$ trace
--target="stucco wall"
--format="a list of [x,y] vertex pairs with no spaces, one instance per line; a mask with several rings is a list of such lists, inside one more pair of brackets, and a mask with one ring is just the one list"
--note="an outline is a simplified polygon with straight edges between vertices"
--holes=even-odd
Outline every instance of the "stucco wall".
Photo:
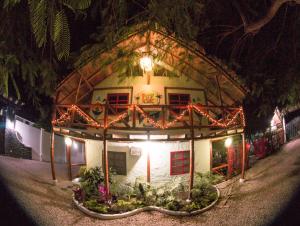
[[210,171],[210,146],[211,141],[208,139],[204,139],[206,140],[201,140],[195,141],[195,172],[199,172],[204,173]]
[[[147,85],[147,77],[143,76],[129,77],[120,82],[120,78],[116,75],[112,75],[107,78],[97,85],[95,88],[120,87],[133,87],[133,102],[136,103],[135,97],[140,96],[141,92],[153,92],[162,95],[160,99],[160,104],[169,103],[165,100],[164,93],[164,87],[175,87],[190,88],[199,89],[199,84],[187,77],[183,75],[179,77],[172,78],[168,77],[156,76],[151,76],[150,83],[151,84]],[[167,89],[168,93],[191,93],[191,101],[195,100],[198,103],[204,104],[206,100],[205,99],[204,91],[186,90]],[[119,93],[126,92],[130,93],[128,89],[113,89],[109,90],[94,90],[92,102],[96,102],[97,98],[101,100],[106,99],[107,93]],[[131,99],[131,96],[128,98]]]
[[20,142],[24,144],[25,146],[30,147],[31,147],[32,151],[32,159],[35,160],[40,160],[41,156],[40,147],[40,142],[41,130],[39,129],[26,124],[20,121],[16,120],[15,123],[15,131],[17,131],[20,135]]
[[[137,179],[146,181],[147,173],[147,153],[150,152],[150,158],[151,184],[156,185],[167,183],[171,181],[180,179],[187,182],[189,179],[189,174],[177,175],[170,175],[170,152],[177,151],[189,150],[190,146],[189,142],[142,142],[124,143],[108,142],[108,151],[126,152],[126,158],[127,176],[117,176],[118,180],[125,183],[129,182],[134,183]],[[210,170],[210,140],[195,141],[195,172],[206,172]],[[103,146],[101,141],[86,140],[87,167],[89,168],[102,165],[102,154]],[[131,155],[130,150],[132,148],[136,148],[141,149],[141,155]]]
[[[66,150],[64,138],[65,137],[61,136],[55,135],[55,142],[54,151],[55,155],[54,157],[54,161],[58,163],[65,163],[66,161]],[[42,160],[47,162],[50,161],[50,157],[51,139],[51,134],[47,132],[44,131],[43,133],[41,143],[42,141]]]
[[94,140],[91,140],[87,139],[86,141],[85,139],[86,157],[87,168],[90,168],[98,166],[102,166],[102,158],[103,142]]

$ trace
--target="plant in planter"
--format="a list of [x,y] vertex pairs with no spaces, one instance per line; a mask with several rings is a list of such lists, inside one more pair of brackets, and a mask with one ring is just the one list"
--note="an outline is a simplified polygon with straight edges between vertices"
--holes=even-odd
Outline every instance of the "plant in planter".
[[78,186],[77,186],[73,189],[74,195],[74,197],[77,201],[82,202],[84,199],[84,193],[82,189]]
[[191,194],[192,199],[195,203],[199,205],[200,209],[201,208],[208,206],[211,203],[217,198],[217,194],[215,189],[211,184],[207,178],[203,177],[198,178],[195,182],[194,188],[192,189]]
[[108,206],[104,204],[98,203],[97,200],[93,199],[89,200],[84,202],[84,206],[90,210],[100,213],[107,213],[108,211]]

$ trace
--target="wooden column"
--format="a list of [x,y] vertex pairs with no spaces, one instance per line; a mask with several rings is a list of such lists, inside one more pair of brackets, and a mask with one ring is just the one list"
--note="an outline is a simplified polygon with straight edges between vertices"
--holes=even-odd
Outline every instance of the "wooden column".
[[136,126],[136,107],[134,103],[132,111],[132,127],[135,128]]
[[[150,183],[151,182],[151,178],[150,165],[151,167],[150,163],[151,165],[150,160],[150,151],[152,151],[148,146],[147,149],[147,183]],[[149,143],[150,137],[150,135],[148,131],[147,135],[147,139]]]
[[52,179],[55,180],[56,180],[55,168],[54,163],[54,155],[55,139],[55,132],[54,134],[53,129],[52,127],[51,138],[51,142],[50,155],[51,167]]
[[67,162],[68,174],[69,180],[72,180],[72,175],[71,160],[71,145],[67,144],[66,143],[66,148]]
[[245,165],[246,157],[245,142],[245,135],[246,134],[242,133],[242,168],[241,179],[243,179],[244,181],[245,177]]
[[108,159],[107,142],[106,136],[107,134],[107,129],[108,121],[107,117],[108,109],[108,104],[106,101],[104,112],[104,122],[103,139],[103,160],[104,168],[103,166],[104,174],[104,181],[106,190],[108,194],[110,193],[109,188],[109,172]]
[[150,183],[151,182],[150,177],[151,179],[150,165],[150,154],[148,149],[147,154],[147,183]]
[[193,115],[193,110],[190,106],[189,109],[190,128],[191,139],[190,142],[190,175],[189,192],[189,200],[191,197],[191,191],[193,187],[194,179],[194,146],[194,132]]
[[[53,129],[53,125],[52,124],[51,133],[51,140],[50,157],[51,167],[52,179],[55,180],[56,180],[55,165],[54,166],[55,150],[55,134]],[[58,93],[57,92],[56,97],[53,101],[54,101],[52,112],[52,120],[53,122],[56,118],[56,105],[58,97]]]

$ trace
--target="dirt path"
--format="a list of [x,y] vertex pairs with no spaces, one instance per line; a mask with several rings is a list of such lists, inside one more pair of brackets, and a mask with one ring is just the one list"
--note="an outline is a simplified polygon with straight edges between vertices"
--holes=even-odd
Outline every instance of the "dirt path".
[[[256,163],[254,167],[247,171],[246,175],[247,181],[242,184],[234,180],[219,185],[222,195],[220,202],[211,210],[197,216],[191,217],[171,217],[155,212],[142,213],[135,216],[119,220],[107,221],[100,220],[88,217],[75,208],[72,204],[71,197],[70,183],[66,181],[64,172],[59,174],[59,182],[55,186],[50,179],[50,164],[26,160],[15,159],[2,156],[0,158],[0,170],[3,180],[20,204],[38,225],[151,225],[231,225],[266,225],[271,223],[274,218],[287,208],[287,205],[300,184],[300,140],[295,140],[285,145],[283,150]],[[63,171],[64,166],[57,166]]]

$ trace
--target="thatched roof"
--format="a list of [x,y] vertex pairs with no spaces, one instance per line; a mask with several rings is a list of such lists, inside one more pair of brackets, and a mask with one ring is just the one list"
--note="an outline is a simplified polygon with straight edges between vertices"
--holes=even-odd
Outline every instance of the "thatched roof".
[[[225,69],[217,62],[208,57],[202,47],[192,42],[188,43],[178,39],[173,36],[168,34],[162,30],[152,29],[145,30],[139,29],[130,34],[125,38],[116,43],[110,50],[103,49],[72,72],[58,85],[55,96],[56,104],[85,104],[90,103],[90,99],[94,87],[106,78],[116,73],[113,66],[115,60],[121,60],[124,56],[119,56],[118,51],[121,48],[128,51],[144,52],[146,48],[152,52],[166,55],[161,63],[167,70],[171,70],[175,68],[198,83],[200,88],[204,89],[208,100],[208,104],[215,105],[220,105],[220,93],[218,87],[220,87],[222,101],[225,106],[240,106],[245,96],[246,89],[238,80],[236,75],[232,72]],[[102,63],[107,59],[115,59],[111,62],[104,64]],[[187,54],[189,57],[182,60],[183,53]],[[165,43],[173,48],[164,48]],[[180,61],[184,66],[178,67]]]

